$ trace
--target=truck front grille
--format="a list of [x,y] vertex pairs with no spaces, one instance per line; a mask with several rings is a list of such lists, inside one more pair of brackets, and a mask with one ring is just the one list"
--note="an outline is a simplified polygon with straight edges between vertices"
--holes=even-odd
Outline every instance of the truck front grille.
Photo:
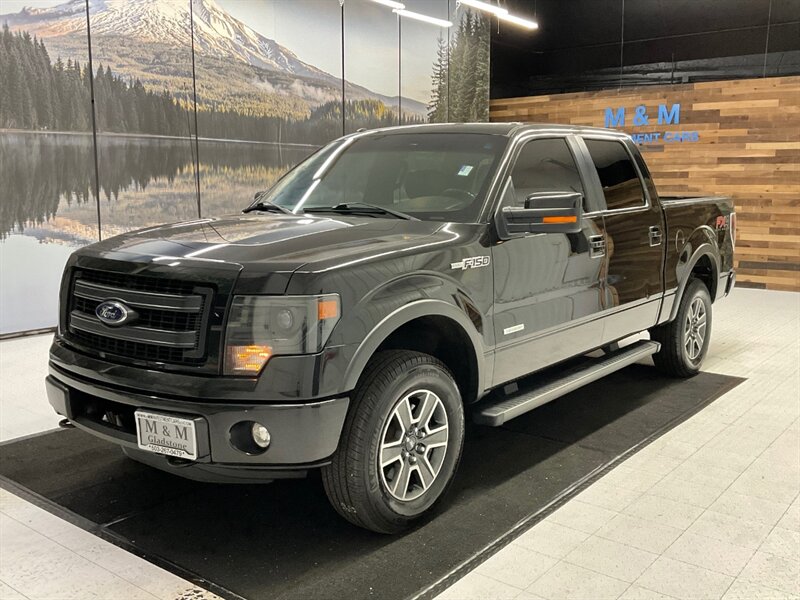
[[[201,363],[206,356],[205,339],[214,290],[210,287],[173,279],[81,269],[76,269],[71,280],[66,332],[70,342],[92,352],[138,361],[193,365]],[[95,314],[98,305],[109,300],[119,301],[137,313],[136,317],[128,324],[118,326],[105,324]]]
[[184,350],[157,346],[153,344],[146,344],[121,340],[86,332],[79,330],[74,330],[71,334],[74,340],[78,342],[83,346],[102,352],[118,356],[150,361],[173,363],[184,363]]
[[101,271],[82,269],[78,272],[81,279],[94,284],[126,288],[132,290],[165,294],[185,295],[191,294],[195,286],[192,282],[156,277],[140,275],[133,276],[126,274],[108,271]]
[[[155,309],[137,308],[138,315],[136,326],[154,329],[181,331],[197,331],[201,324],[202,313],[197,312],[189,313]],[[94,316],[99,301],[75,295],[73,309]]]

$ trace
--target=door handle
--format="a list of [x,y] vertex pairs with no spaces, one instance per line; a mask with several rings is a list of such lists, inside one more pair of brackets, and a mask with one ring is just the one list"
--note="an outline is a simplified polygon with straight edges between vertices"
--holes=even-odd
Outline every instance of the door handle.
[[651,247],[657,246],[661,245],[663,236],[661,230],[658,226],[651,226],[649,229],[649,243]]
[[606,250],[606,244],[605,239],[603,235],[594,235],[589,237],[590,258],[597,258],[605,256]]

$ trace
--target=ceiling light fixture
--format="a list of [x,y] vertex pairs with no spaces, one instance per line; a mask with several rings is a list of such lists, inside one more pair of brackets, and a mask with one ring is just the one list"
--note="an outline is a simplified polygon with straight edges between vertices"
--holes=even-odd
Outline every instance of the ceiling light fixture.
[[515,24],[528,29],[533,30],[538,29],[539,26],[537,22],[508,14],[504,15],[502,14],[498,14],[498,18],[505,21]]
[[508,10],[492,4],[478,0],[458,0],[458,4],[468,6],[486,12],[494,14],[498,16],[509,15]]
[[509,14],[507,9],[501,7],[481,0],[457,0],[457,6],[463,5],[495,15],[501,20],[512,23],[530,30],[538,29],[538,24],[537,22]]
[[372,0],[373,2],[395,9],[401,10],[405,9],[405,5],[403,3],[392,0]]
[[395,9],[392,11],[402,17],[405,17],[421,21],[442,27],[452,27],[453,23],[450,21],[433,17],[403,9]]

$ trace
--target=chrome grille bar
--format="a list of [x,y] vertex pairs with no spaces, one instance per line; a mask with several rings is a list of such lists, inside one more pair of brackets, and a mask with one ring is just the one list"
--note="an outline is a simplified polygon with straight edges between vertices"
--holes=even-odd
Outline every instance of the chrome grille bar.
[[78,279],[74,284],[74,295],[96,301],[104,301],[112,298],[137,307],[153,309],[186,312],[200,312],[203,305],[203,297],[199,295],[178,295],[132,290],[89,282]]

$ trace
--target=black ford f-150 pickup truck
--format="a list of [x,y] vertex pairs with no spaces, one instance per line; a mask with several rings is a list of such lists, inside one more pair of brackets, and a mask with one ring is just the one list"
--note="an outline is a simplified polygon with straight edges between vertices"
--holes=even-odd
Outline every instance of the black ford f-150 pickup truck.
[[[154,227],[116,237],[74,252],[66,267],[61,290],[59,328],[51,349],[48,397],[55,410],[81,429],[119,444],[130,458],[188,477],[207,481],[242,482],[301,476],[321,467],[324,487],[336,511],[354,523],[379,532],[396,532],[431,509],[453,480],[463,446],[465,414],[483,425],[497,425],[650,354],[658,368],[681,378],[697,373],[708,349],[713,303],[732,289],[735,214],[728,198],[660,198],[637,147],[622,133],[593,128],[499,123],[413,126],[355,133],[330,143],[294,168],[238,215]],[[618,340],[649,330],[651,337],[620,347]],[[535,372],[534,383],[520,392],[517,380]]]

